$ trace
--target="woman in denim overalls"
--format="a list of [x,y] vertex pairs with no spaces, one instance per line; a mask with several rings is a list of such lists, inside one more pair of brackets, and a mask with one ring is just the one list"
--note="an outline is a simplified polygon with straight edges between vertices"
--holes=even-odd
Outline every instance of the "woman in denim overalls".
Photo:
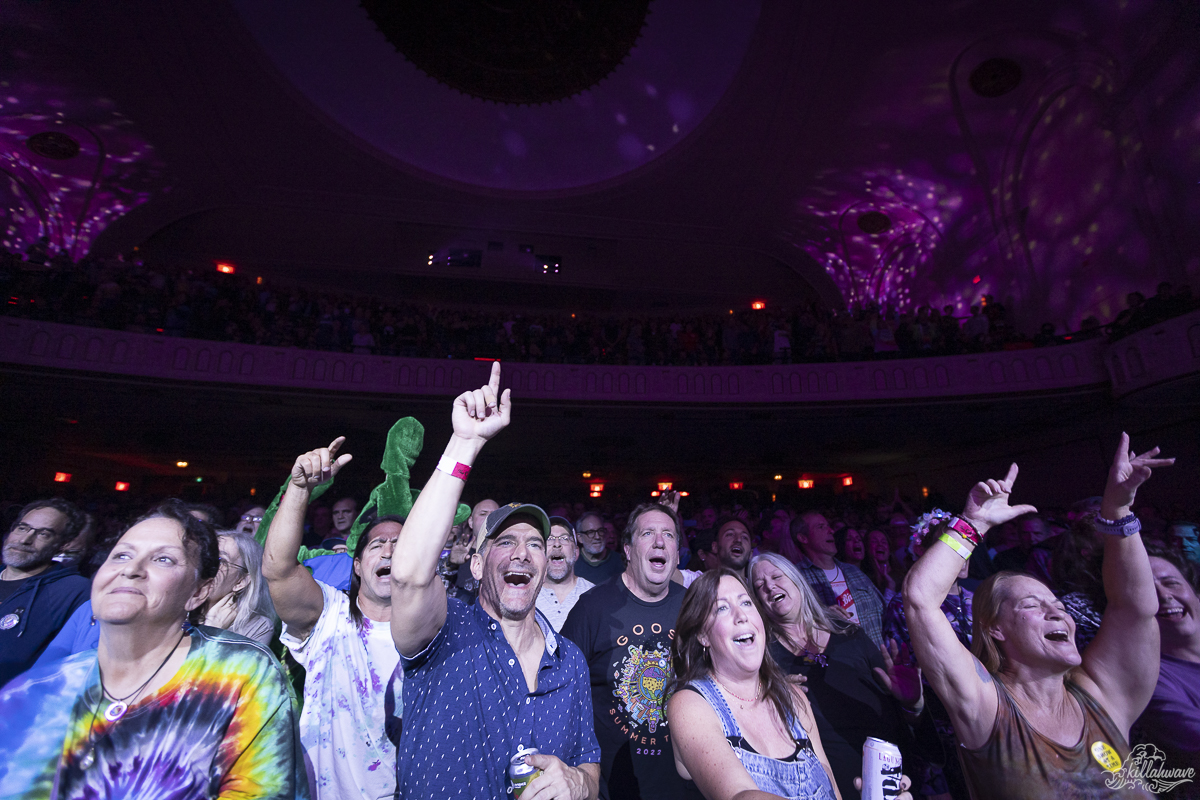
[[798,686],[790,682],[766,652],[767,642],[762,618],[752,593],[739,574],[724,568],[705,573],[692,584],[682,604],[673,645],[674,678],[669,694],[667,718],[677,769],[683,777],[693,780],[708,800],[728,800],[744,792],[756,790],[792,800],[832,800],[840,797],[818,735],[810,706]]

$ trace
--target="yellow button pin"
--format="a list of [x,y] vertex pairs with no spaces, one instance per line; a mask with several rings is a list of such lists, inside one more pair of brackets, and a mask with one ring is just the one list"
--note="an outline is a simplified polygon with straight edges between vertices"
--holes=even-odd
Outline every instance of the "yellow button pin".
[[1121,769],[1122,763],[1121,759],[1115,749],[1105,742],[1101,741],[1097,741],[1092,744],[1090,750],[1093,757],[1102,768],[1110,772],[1115,772]]

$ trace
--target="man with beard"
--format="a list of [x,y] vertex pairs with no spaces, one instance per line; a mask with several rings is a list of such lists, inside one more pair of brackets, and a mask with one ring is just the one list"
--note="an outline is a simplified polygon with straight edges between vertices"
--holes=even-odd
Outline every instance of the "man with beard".
[[622,541],[627,564],[625,570],[580,597],[561,632],[579,646],[588,662],[591,679],[594,724],[601,751],[601,797],[608,799],[645,798],[670,800],[700,795],[678,775],[663,708],[664,690],[671,677],[670,643],[686,589],[670,579],[677,565],[680,522],[673,508],[655,503],[645,503],[632,510]]
[[550,533],[550,522],[540,507],[511,502],[488,515],[482,527],[482,544],[470,562],[473,576],[480,581],[479,599],[472,606],[448,596],[436,567],[471,465],[487,442],[510,423],[510,391],[499,392],[500,364],[495,362],[488,385],[455,398],[452,415],[453,433],[436,470],[412,507],[397,548],[406,554],[392,569],[392,632],[405,674],[405,719],[397,760],[397,793],[399,798],[507,798],[509,760],[527,747],[539,750],[523,760],[542,772],[524,789],[523,800],[594,800],[598,789],[600,753],[592,727],[586,663],[574,644],[558,635],[534,606],[547,571],[546,541]]
[[560,631],[569,614],[581,595],[595,585],[590,581],[575,575],[574,568],[579,552],[574,529],[569,520],[558,516],[549,517],[551,533],[547,541],[548,566],[547,579],[538,596],[536,604],[538,610],[544,614],[556,631]]
[[882,630],[883,598],[872,582],[859,568],[835,559],[837,548],[833,533],[827,519],[817,511],[807,511],[794,518],[791,525],[791,531],[804,556],[797,566],[822,603],[833,608],[845,618],[859,625],[878,647],[884,644]]
[[80,576],[74,564],[58,564],[53,557],[82,530],[85,520],[84,514],[66,500],[55,498],[32,502],[25,507],[4,539],[2,551],[4,567],[0,574],[0,687],[30,667],[79,606],[90,598],[90,581]]
[[372,521],[352,545],[351,565],[348,593],[317,579],[297,560],[309,499],[314,488],[331,480],[351,459],[350,454],[337,455],[345,439],[340,436],[328,445],[299,456],[266,537],[262,570],[273,604],[285,627],[279,638],[306,672],[303,709],[298,724],[313,800],[376,800],[393,796],[395,745],[388,735],[395,726],[387,706],[400,707],[402,674],[390,632],[391,558],[403,525],[398,518],[385,516]]
[[607,546],[606,538],[608,533],[604,519],[596,512],[587,512],[578,519],[575,526],[580,547],[580,557],[575,568],[576,574],[598,584],[623,571],[624,565],[621,558]]
[[716,537],[712,544],[711,549],[719,564],[745,576],[746,568],[752,553],[750,532],[745,522],[738,517],[725,517],[716,523]]

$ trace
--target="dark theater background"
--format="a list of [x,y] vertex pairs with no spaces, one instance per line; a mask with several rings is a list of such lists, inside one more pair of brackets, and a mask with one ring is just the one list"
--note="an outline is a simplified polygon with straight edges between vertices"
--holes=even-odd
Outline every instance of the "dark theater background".
[[1157,444],[1180,461],[1145,489],[1147,502],[1195,504],[1200,461],[1200,311],[1190,289],[1200,277],[1200,6],[1188,0],[879,2],[808,0],[654,0],[541,4],[357,0],[218,0],[186,3],[0,3],[0,147],[4,314],[0,321],[0,401],[5,411],[0,498],[13,502],[51,493],[142,503],[170,494],[225,506],[274,494],[297,454],[343,433],[356,462],[338,482],[363,496],[378,482],[384,432],[401,415],[426,425],[426,448],[413,473],[419,486],[449,433],[450,398],[482,382],[497,358],[516,402],[513,424],[480,461],[468,494],[629,507],[664,484],[718,502],[745,491],[760,503],[893,495],[958,503],[968,485],[1020,461],[1020,501],[1063,505],[1098,492],[1119,431],[1128,430],[1138,450]]

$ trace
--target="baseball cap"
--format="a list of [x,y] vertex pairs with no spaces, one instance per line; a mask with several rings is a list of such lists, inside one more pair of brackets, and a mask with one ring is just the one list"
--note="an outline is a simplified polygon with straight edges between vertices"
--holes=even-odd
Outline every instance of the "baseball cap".
[[567,519],[560,516],[551,516],[549,519],[550,527],[558,526],[567,529],[571,534],[573,538],[576,538],[576,532],[573,524]]
[[487,516],[481,528],[479,537],[476,543],[477,549],[486,539],[493,538],[505,528],[506,521],[514,515],[525,515],[533,518],[544,540],[549,537],[551,524],[549,518],[544,510],[536,505],[513,502],[508,504],[501,506]]

